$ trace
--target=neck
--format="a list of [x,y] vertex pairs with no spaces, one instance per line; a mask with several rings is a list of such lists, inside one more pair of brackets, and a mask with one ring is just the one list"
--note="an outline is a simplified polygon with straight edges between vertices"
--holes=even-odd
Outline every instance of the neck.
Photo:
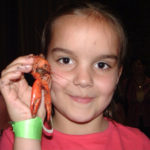
[[97,132],[101,132],[105,130],[106,128],[107,130],[108,125],[108,121],[104,119],[104,117],[102,115],[97,117],[91,121],[83,123],[74,122],[66,118],[57,112],[56,112],[53,118],[53,125],[54,129],[55,129],[63,133],[75,135],[79,135],[95,133]]

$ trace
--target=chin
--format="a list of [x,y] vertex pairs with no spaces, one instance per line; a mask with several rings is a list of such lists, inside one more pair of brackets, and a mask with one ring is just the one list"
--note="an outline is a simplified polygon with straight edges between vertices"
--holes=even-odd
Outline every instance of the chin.
[[91,119],[87,119],[83,118],[85,119],[77,118],[78,119],[74,118],[73,119],[71,118],[70,120],[75,123],[79,124],[83,124],[87,123],[91,121]]
[[81,113],[83,114],[80,113],[78,114],[69,115],[68,118],[70,120],[73,122],[77,123],[82,124],[90,122],[90,121],[95,119],[96,117],[96,115],[85,114]]

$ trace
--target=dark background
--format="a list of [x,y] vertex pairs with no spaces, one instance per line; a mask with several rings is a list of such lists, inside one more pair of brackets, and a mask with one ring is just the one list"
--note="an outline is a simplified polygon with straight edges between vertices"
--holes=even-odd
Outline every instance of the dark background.
[[[49,13],[54,10],[57,6],[62,4],[65,0],[1,0],[0,3],[0,34],[0,71],[14,59],[19,56],[31,53],[38,53],[40,52],[40,41],[42,30],[44,24],[47,19]],[[138,58],[142,59],[146,67],[146,71],[149,76],[150,74],[150,16],[150,11],[149,13],[150,6],[150,2],[145,0],[99,0],[101,3],[106,4],[114,10],[116,14],[120,17],[124,25],[124,27],[127,33],[128,39],[128,56],[127,62],[125,68],[130,69],[130,63],[133,59]]]

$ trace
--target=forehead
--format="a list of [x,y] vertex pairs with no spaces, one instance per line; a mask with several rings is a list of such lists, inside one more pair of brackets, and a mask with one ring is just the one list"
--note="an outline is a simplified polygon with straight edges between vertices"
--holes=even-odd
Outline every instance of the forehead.
[[87,23],[91,22],[89,23],[93,22],[93,24],[102,25],[102,26],[106,26],[114,32],[115,32],[115,29],[112,24],[111,21],[108,21],[110,20],[101,15],[97,16],[99,15],[90,14],[92,15],[88,14],[90,15],[80,14],[69,14],[67,15],[63,15],[59,17],[55,20],[54,21],[52,24],[52,27],[57,26],[55,25],[63,24],[67,23],[71,21],[72,23],[78,25],[76,24],[80,24],[84,23],[83,24],[86,22]]
[[77,27],[77,30],[82,27],[85,27],[82,29],[89,29],[93,28],[93,30],[97,30],[97,32],[103,31],[106,32],[107,35],[110,35],[114,37],[112,38],[116,40],[118,39],[118,35],[113,25],[111,25],[111,24],[108,20],[101,16],[87,15],[80,14],[78,15],[64,15],[58,18],[53,22],[52,27],[52,34],[53,36],[54,32],[58,31],[59,29],[61,30],[62,28],[65,29],[67,28],[68,30],[72,28],[73,29],[75,30]]
[[77,44],[73,44],[73,48],[79,49],[78,48],[79,46],[80,50],[82,49],[86,49],[85,48],[90,50],[94,48],[99,49],[101,48],[104,49],[108,48],[115,49],[116,52],[118,49],[118,43],[117,36],[115,32],[111,26],[107,22],[103,20],[99,20],[99,19],[92,16],[80,15],[65,15],[60,17],[53,23],[52,30],[52,35],[50,45],[57,42],[58,45],[58,42],[61,46],[65,47],[69,45],[69,49],[72,43],[76,43]]

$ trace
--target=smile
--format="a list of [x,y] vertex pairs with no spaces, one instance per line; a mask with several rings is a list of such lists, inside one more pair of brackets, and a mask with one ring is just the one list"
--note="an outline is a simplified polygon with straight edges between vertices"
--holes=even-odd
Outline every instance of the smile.
[[76,101],[76,102],[85,104],[90,103],[93,99],[94,98],[88,97],[84,97],[74,96],[68,95],[70,96],[72,100]]

